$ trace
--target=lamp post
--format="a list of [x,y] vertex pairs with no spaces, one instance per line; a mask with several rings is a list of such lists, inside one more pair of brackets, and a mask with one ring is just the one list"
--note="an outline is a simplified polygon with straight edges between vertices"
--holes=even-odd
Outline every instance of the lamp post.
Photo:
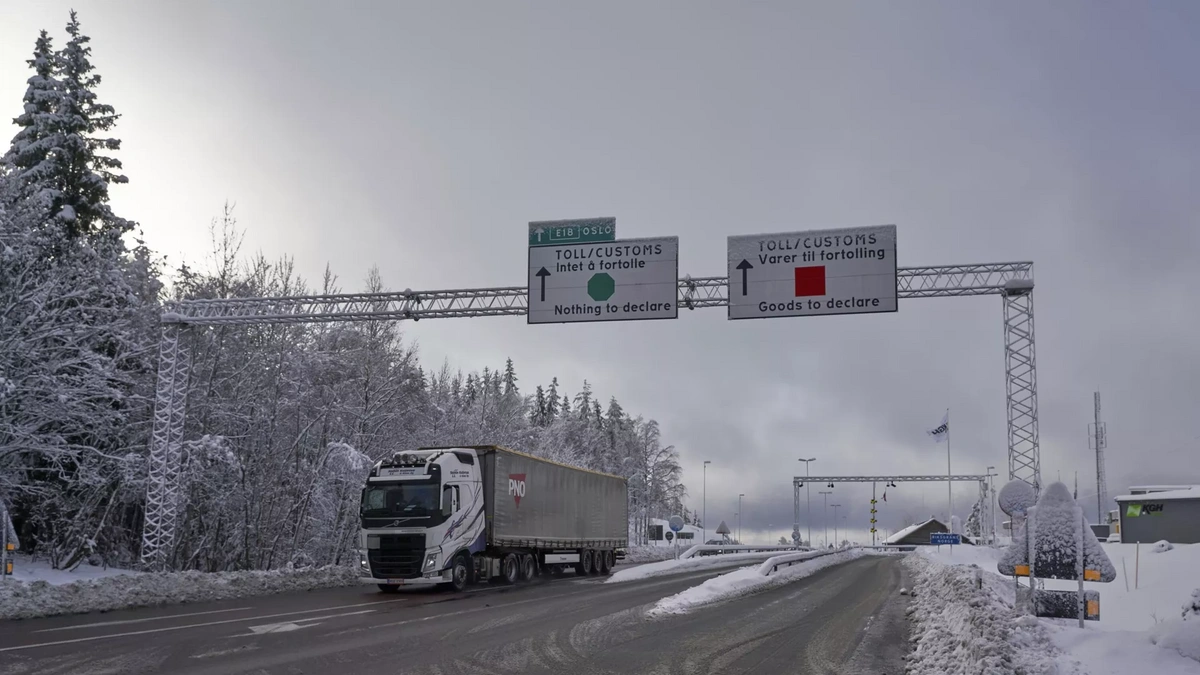
[[706,475],[707,465],[711,463],[711,460],[705,460],[703,463],[703,486],[702,509],[702,538],[700,543],[703,544],[707,542],[706,529],[707,525],[706,508]]
[[737,537],[739,546],[743,544],[741,536],[741,521],[742,499],[745,495],[743,493],[738,495],[738,535]]
[[835,511],[834,521],[835,523],[835,542],[834,540],[835,547],[839,545],[838,533],[837,510],[840,506],[839,504],[831,504]]
[[824,514],[823,518],[824,532],[824,539],[826,547],[828,546],[828,525],[827,527],[828,519],[828,503],[827,499],[829,494],[832,494],[832,491],[819,491],[824,497]]
[[998,475],[991,472],[997,467],[992,466],[988,466],[987,471],[989,483],[989,492],[991,493],[988,507],[991,512],[991,545],[996,546],[996,496],[994,488],[994,483],[993,476]]
[[812,461],[816,461],[816,457],[806,459],[802,458],[797,461],[805,462],[806,468],[806,479],[805,483],[806,491],[807,515],[806,513],[808,536],[808,544],[811,548],[811,487],[807,479],[810,475],[809,466]]

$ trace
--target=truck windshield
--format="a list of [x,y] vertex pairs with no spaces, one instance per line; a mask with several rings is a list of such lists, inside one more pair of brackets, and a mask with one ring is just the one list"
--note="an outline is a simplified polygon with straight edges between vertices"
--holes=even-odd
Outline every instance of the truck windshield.
[[396,518],[431,517],[441,514],[439,485],[433,482],[427,483],[406,482],[394,484],[377,484],[368,486],[363,497],[362,506],[362,515],[368,517],[392,517]]

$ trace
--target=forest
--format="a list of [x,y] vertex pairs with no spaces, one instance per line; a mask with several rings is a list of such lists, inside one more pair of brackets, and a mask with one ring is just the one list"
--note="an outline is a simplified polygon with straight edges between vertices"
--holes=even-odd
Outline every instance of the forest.
[[[9,147],[0,160],[0,500],[10,512],[23,549],[67,570],[84,562],[134,568],[140,555],[161,317],[175,300],[345,292],[331,270],[315,286],[298,276],[293,260],[242,252],[243,231],[229,205],[212,221],[212,249],[198,256],[205,263],[171,269],[142,240],[140,225],[113,212],[108,190],[128,182],[119,159],[118,112],[100,100],[89,38],[72,11],[61,48],[46,30],[37,35],[28,65],[30,74]],[[444,444],[501,444],[569,464],[615,473],[629,479],[631,544],[645,539],[647,519],[687,511],[677,450],[662,439],[656,421],[627,411],[611,396],[606,401],[585,381],[574,394],[557,383],[522,383],[512,360],[465,374],[450,363],[424,364],[398,322],[213,327],[195,330],[181,468],[185,487],[170,564],[174,569],[226,571],[344,563],[356,546],[359,491],[372,461],[399,449]],[[374,268],[355,291],[387,291]]]

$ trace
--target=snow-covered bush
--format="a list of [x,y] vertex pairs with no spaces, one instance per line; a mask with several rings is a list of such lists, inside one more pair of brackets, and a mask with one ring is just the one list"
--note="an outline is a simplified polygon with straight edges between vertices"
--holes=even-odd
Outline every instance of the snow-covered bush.
[[1183,605],[1181,619],[1169,621],[1157,624],[1151,632],[1151,641],[1161,648],[1174,650],[1186,657],[1200,661],[1200,589],[1195,589],[1188,600]]
[[1164,540],[1160,540],[1153,545],[1150,552],[1157,553],[1162,553],[1173,550],[1174,546],[1168,541]]

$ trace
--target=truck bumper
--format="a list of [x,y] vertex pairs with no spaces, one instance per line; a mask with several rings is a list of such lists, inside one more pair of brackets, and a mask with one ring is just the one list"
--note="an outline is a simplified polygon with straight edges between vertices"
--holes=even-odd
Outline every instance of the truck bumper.
[[451,570],[445,570],[441,572],[416,578],[379,578],[364,576],[359,577],[360,583],[374,585],[425,587],[451,582]]

